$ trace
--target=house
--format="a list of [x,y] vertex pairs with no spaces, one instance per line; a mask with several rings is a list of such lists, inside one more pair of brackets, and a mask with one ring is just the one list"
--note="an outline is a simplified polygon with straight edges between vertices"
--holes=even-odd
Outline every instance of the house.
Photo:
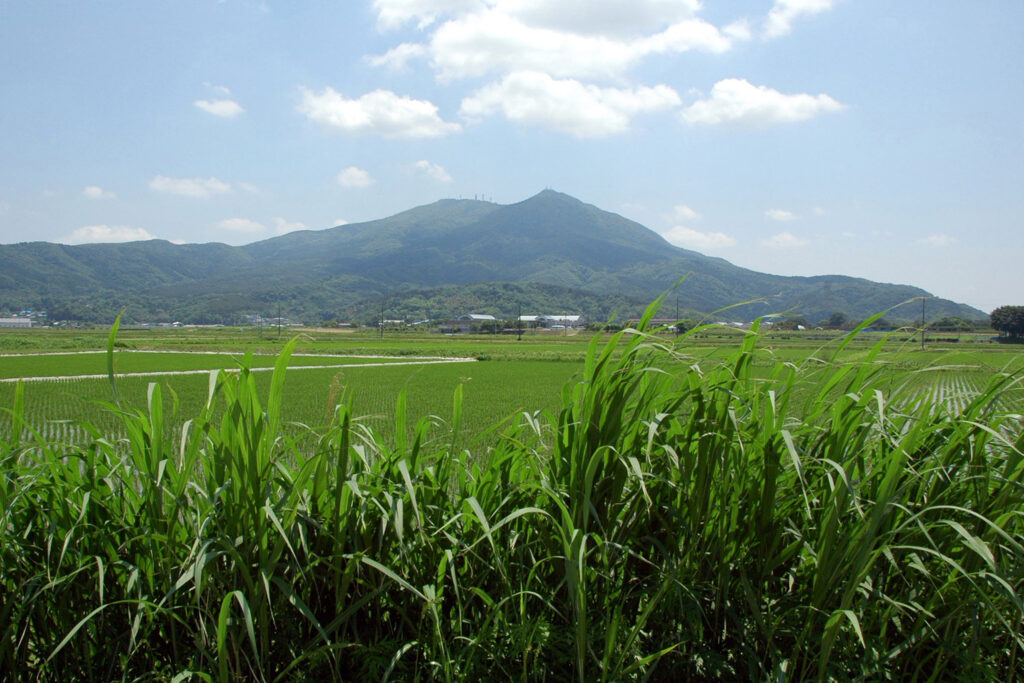
[[584,317],[580,315],[524,315],[519,317],[519,321],[525,329],[533,329],[537,328],[548,329],[579,329],[585,327],[586,321]]
[[577,329],[585,327],[585,318],[581,315],[545,315],[540,317],[543,326],[552,329]]
[[32,328],[32,319],[25,317],[15,317],[13,318],[0,318],[0,328]]
[[496,326],[498,322],[494,315],[484,314],[466,314],[456,318],[455,325],[456,329],[460,332],[467,333],[473,331],[478,331],[484,327],[489,327],[493,330]]

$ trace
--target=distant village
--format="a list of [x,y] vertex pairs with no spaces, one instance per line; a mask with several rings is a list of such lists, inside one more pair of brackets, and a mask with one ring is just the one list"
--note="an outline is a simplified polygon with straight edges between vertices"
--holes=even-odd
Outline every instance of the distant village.
[[[121,324],[122,329],[249,327],[265,330],[281,330],[285,328],[326,327],[341,329],[367,329],[397,331],[427,331],[439,334],[474,334],[575,333],[582,330],[596,331],[635,326],[640,322],[639,317],[616,321],[590,321],[582,314],[533,314],[504,318],[482,313],[467,313],[452,318],[411,320],[381,317],[371,322],[355,322],[337,321],[315,323],[293,320],[284,316],[269,317],[258,314],[245,314],[232,324],[200,324],[177,321],[133,322]],[[0,310],[0,328],[27,329],[45,327],[67,328],[94,327],[93,323],[51,320],[45,311],[22,310],[13,312]],[[800,317],[761,321],[761,328],[792,331],[853,329],[858,323],[837,312],[829,319],[813,325]],[[955,318],[946,318],[928,323],[928,328],[942,331],[975,330],[988,327],[985,323],[972,323]],[[656,318],[650,321],[650,327],[669,333],[681,334],[697,322],[672,318]],[[737,329],[750,329],[754,322],[720,321],[702,321],[702,323]],[[868,330],[889,331],[902,326],[880,318]]]
[[[373,324],[360,325],[348,322],[338,322],[331,325],[340,329],[377,328],[394,331],[418,329],[443,334],[505,334],[575,332],[586,329],[603,329],[606,323],[588,324],[586,317],[578,314],[550,314],[526,315],[505,319],[490,314],[469,313],[450,319],[410,321],[402,319],[382,319]],[[0,328],[78,327],[83,325],[76,322],[50,321],[45,311],[24,310],[16,313],[5,313],[0,316]],[[267,330],[286,328],[307,327],[307,324],[284,317],[272,317],[250,314],[242,317],[242,325]],[[173,321],[122,324],[123,329],[226,327],[233,325],[215,324],[203,325]],[[681,332],[685,329],[676,319],[659,319],[651,320],[652,326],[663,328],[667,331]],[[719,325],[737,328],[749,328],[752,323],[730,322],[720,321]],[[638,317],[624,321],[617,326],[630,326],[639,323]],[[801,324],[798,329],[806,329]]]

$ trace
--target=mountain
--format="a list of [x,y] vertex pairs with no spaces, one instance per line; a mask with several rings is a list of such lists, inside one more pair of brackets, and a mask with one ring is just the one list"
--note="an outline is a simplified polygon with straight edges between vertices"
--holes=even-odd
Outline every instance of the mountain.
[[[558,310],[583,312],[591,318],[632,315],[686,275],[672,297],[684,312],[706,314],[744,301],[763,300],[729,309],[717,317],[741,320],[768,313],[792,312],[814,322],[840,310],[852,318],[863,318],[928,293],[918,288],[842,276],[786,277],[757,272],[672,245],[645,226],[560,193],[548,190],[521,202],[504,206],[483,201],[446,199],[378,220],[317,231],[300,231],[239,247],[216,244],[175,245],[165,241],[70,246],[36,242],[0,246],[0,309],[43,308],[54,318],[109,320],[125,305],[129,316],[140,320],[175,319],[197,322],[232,321],[244,312],[281,313],[308,321],[372,317],[385,296],[389,307],[413,318],[457,315],[469,307],[511,317],[511,302],[522,303],[524,311]],[[982,311],[946,300],[931,299],[928,305],[929,317],[957,316],[979,320],[988,317]],[[895,309],[889,318],[913,320],[920,312],[916,304]]]

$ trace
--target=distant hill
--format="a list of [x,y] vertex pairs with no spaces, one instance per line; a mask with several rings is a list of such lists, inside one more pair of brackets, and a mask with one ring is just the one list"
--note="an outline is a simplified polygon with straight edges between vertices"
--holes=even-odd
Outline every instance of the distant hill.
[[[309,322],[366,316],[384,300],[397,313],[413,318],[446,317],[472,309],[511,317],[513,301],[527,312],[582,312],[592,319],[634,315],[648,302],[687,275],[671,299],[687,313],[709,313],[740,302],[766,299],[721,313],[718,317],[733,320],[790,311],[814,322],[838,311],[859,319],[929,293],[913,286],[884,284],[844,276],[786,277],[757,272],[672,245],[645,226],[560,193],[548,190],[521,202],[505,206],[476,200],[443,200],[383,219],[317,231],[301,231],[239,247],[216,244],[175,245],[161,240],[129,243],[70,246],[36,242],[0,246],[0,309],[37,308],[48,310],[52,318],[109,321],[122,306],[133,319],[232,322],[245,312],[277,313]],[[950,316],[981,320],[988,317],[981,310],[943,299],[928,302],[929,319]],[[920,309],[915,305],[895,310],[888,318],[914,320]]]

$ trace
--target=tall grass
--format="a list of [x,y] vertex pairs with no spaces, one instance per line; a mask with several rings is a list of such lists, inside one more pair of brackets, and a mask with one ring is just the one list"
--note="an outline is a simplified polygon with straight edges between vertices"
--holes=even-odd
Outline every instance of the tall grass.
[[171,444],[165,437],[160,386],[152,384],[147,411],[117,409],[126,438],[115,441],[91,427],[86,446],[55,442],[35,433],[23,417],[23,391],[16,391],[10,439],[0,447],[0,671],[7,680],[296,680],[321,679],[462,680],[481,676],[517,680],[1017,680],[1024,670],[1024,442],[1020,416],[1002,413],[1001,395],[1017,389],[1021,377],[1002,375],[956,411],[922,400],[872,354],[858,363],[779,364],[768,379],[750,369],[759,354],[756,328],[727,362],[704,371],[685,357],[686,340],[671,343],[642,331],[657,309],[653,305],[639,328],[591,345],[581,379],[567,386],[557,414],[522,414],[494,427],[502,436],[486,453],[463,450],[461,389],[456,391],[446,437],[437,439],[434,415],[410,424],[403,398],[397,402],[394,434],[381,435],[353,418],[344,399],[312,449],[300,448],[282,424],[282,389],[292,344],[280,355],[268,395],[261,396],[252,372],[213,375],[207,402]]

